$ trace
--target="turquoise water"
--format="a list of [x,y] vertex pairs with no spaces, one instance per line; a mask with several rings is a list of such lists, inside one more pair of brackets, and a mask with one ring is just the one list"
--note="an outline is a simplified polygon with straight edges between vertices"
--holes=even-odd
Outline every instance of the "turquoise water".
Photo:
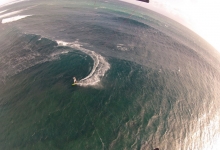
[[[218,149],[218,142],[220,138],[219,121],[219,105],[220,92],[219,88],[220,74],[219,70],[220,66],[219,56],[211,46],[195,34],[176,23],[150,11],[119,2],[110,1],[109,3],[99,2],[95,4],[64,1],[64,3],[50,1],[51,3],[38,1],[38,7],[37,2],[31,1],[10,6],[14,11],[29,6],[36,6],[24,12],[33,16],[7,24],[1,24],[0,29],[0,119],[0,149],[82,149],[128,149],[147,150],[156,148],[165,149],[181,149],[185,150],[194,149]],[[78,85],[72,86],[74,76],[78,79]]]

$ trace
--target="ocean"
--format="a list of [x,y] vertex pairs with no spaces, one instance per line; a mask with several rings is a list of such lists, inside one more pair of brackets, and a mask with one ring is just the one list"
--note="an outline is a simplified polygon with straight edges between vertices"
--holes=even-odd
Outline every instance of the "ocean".
[[[152,150],[157,147],[161,150],[211,150],[219,150],[220,134],[220,55],[213,47],[193,32],[179,24],[167,18],[149,10],[115,0],[105,1],[60,1],[52,0],[46,1],[38,0],[36,1],[22,1],[8,6],[0,7],[0,18],[2,22],[0,28],[0,149],[8,150],[21,149],[29,149],[98,150]],[[77,84],[72,86],[74,76],[77,80]]]

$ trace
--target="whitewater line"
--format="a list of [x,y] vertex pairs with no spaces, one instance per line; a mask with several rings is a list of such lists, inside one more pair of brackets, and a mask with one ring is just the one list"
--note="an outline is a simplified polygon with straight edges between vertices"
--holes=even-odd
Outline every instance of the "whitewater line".
[[19,16],[15,16],[8,18],[2,19],[2,24],[13,22],[27,17],[31,16],[33,15],[17,15]]
[[83,48],[78,41],[77,41],[70,43],[62,41],[55,41],[57,42],[59,46],[66,46],[77,49],[87,54],[93,59],[94,63],[92,70],[89,75],[79,81],[78,81],[77,85],[84,86],[94,85],[98,83],[105,74],[110,68],[110,64],[106,61],[104,57],[103,57],[99,54],[98,54],[93,51]]

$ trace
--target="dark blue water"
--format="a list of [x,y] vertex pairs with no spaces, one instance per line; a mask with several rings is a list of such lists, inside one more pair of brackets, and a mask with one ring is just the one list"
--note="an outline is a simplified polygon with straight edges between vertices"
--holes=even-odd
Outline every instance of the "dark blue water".
[[[117,1],[102,2],[46,1],[28,1],[0,8],[0,11],[10,9],[3,14],[22,9],[29,8],[21,11],[18,15],[32,15],[17,21],[0,24],[0,121],[0,149],[95,149],[137,149],[148,150],[158,147],[162,149],[180,149],[184,150],[197,149],[219,149],[218,144],[220,140],[219,122],[220,74],[220,58],[218,53],[206,42],[191,31],[176,23],[153,12]],[[78,81],[77,85],[72,86],[72,79],[74,75]]]

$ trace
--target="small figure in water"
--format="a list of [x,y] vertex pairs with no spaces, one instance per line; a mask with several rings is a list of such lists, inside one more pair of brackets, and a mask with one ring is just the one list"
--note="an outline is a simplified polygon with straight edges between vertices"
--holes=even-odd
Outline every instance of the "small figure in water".
[[77,82],[76,77],[73,77],[73,83],[75,84]]

